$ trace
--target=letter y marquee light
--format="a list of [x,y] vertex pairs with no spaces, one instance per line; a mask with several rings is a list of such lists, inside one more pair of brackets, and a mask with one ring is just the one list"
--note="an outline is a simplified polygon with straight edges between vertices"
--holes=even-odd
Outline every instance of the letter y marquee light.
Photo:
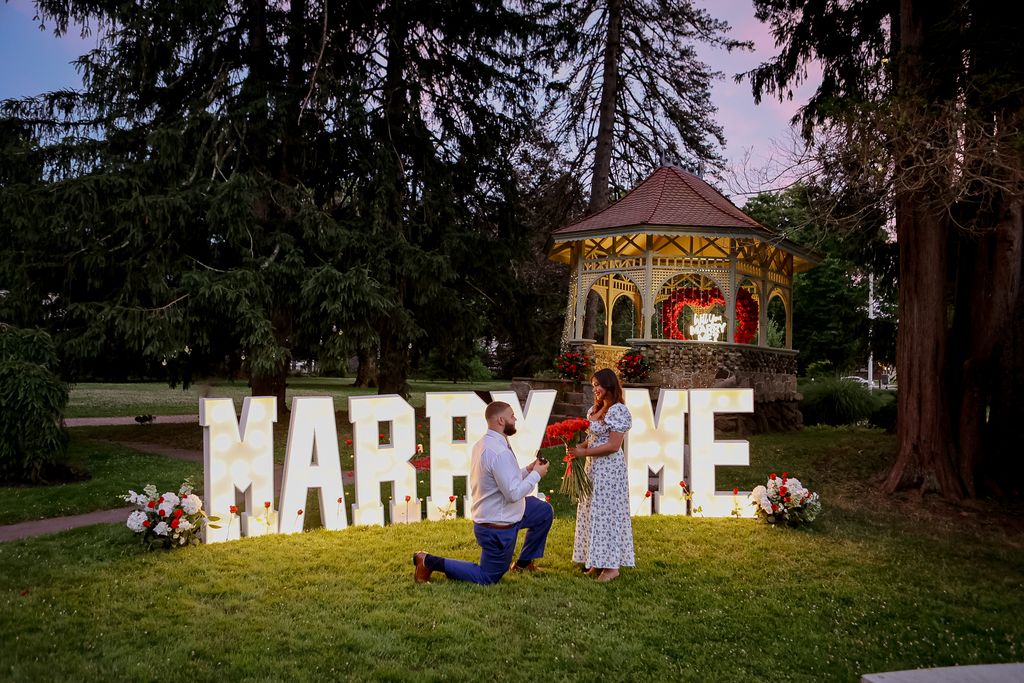
[[661,473],[661,490],[654,494],[655,512],[668,515],[686,515],[686,501],[677,483],[685,478],[685,448],[684,444],[685,418],[688,408],[687,389],[660,389],[656,413],[652,413],[649,390],[627,388],[624,392],[625,403],[632,417],[632,428],[625,434],[629,487],[630,509],[634,516],[650,516],[650,507],[641,503],[647,495],[649,483],[649,470],[656,474]]
[[704,517],[726,517],[732,515],[735,506],[741,517],[754,517],[755,512],[752,506],[745,504],[746,495],[735,496],[730,492],[715,492],[715,467],[719,465],[749,465],[749,444],[746,440],[726,441],[716,441],[714,437],[714,417],[716,413],[753,413],[753,389],[693,389],[689,391],[690,409],[690,454],[692,503],[694,507],[702,507]]
[[[204,431],[204,489],[210,514],[220,518],[219,529],[206,525],[205,538],[207,544],[240,538],[240,532],[249,537],[277,531],[272,512],[264,509],[264,502],[272,502],[274,498],[273,425],[277,420],[276,397],[244,397],[240,421],[236,421],[233,400],[228,398],[200,399],[199,410],[199,422]],[[235,489],[245,494],[245,512],[239,517],[231,513],[230,509],[235,503]]]
[[519,464],[524,467],[535,459],[545,435],[547,425],[557,394],[557,390],[533,390],[528,393],[525,408],[521,409],[517,394],[512,391],[491,391],[491,400],[504,402],[510,405],[517,420],[517,433],[508,439]]
[[[415,506],[410,506],[410,516],[416,515],[415,521],[419,521],[419,502],[416,498],[416,470],[408,461],[415,453],[415,410],[399,395],[349,397],[349,419],[353,425],[353,439],[355,466],[355,503],[352,507],[354,525],[384,525],[384,509],[380,500],[380,483],[393,481],[392,509],[394,513],[397,501],[402,501],[403,512],[405,495],[416,501]],[[390,444],[381,444],[379,437],[380,422],[390,422]]]

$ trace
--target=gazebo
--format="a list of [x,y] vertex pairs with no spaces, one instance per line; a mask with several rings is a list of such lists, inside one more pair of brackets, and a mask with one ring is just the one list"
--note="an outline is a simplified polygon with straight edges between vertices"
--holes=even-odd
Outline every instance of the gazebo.
[[[757,427],[783,429],[799,426],[800,419],[796,404],[796,351],[792,350],[792,275],[813,268],[820,260],[814,253],[782,237],[748,216],[699,177],[676,166],[662,166],[626,195],[602,211],[554,231],[550,258],[570,266],[570,285],[562,340],[564,347],[574,347],[594,356],[597,367],[612,367],[628,348],[639,348],[653,364],[652,383],[666,387],[749,386],[755,390],[755,414],[761,413]],[[584,339],[584,318],[590,293],[597,296],[604,331],[600,339]],[[778,326],[769,326],[768,305],[777,299],[780,319]]]

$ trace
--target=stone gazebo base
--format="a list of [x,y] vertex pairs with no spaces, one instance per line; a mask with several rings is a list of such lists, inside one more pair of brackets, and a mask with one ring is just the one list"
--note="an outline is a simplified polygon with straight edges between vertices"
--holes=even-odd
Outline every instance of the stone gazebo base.
[[[743,434],[799,430],[803,426],[796,380],[797,351],[748,345],[711,342],[630,339],[630,347],[641,351],[652,364],[652,373],[647,383],[624,386],[648,388],[655,403],[660,388],[750,388],[754,390],[755,408],[753,414],[726,415],[716,418],[716,429],[722,433]],[[552,414],[552,420],[583,416],[592,401],[591,389],[587,383],[527,378],[514,378],[513,388],[523,401],[530,389],[555,389],[559,392]],[[591,340],[573,340],[569,345],[598,359],[597,368],[615,366],[609,352],[615,349],[620,355],[626,348],[597,345]]]

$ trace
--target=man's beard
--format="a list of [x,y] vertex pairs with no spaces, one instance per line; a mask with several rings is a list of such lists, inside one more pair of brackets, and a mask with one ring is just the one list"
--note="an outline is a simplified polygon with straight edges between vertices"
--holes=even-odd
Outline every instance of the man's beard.
[[510,423],[506,423],[503,428],[503,432],[505,436],[513,436],[516,432],[516,426]]

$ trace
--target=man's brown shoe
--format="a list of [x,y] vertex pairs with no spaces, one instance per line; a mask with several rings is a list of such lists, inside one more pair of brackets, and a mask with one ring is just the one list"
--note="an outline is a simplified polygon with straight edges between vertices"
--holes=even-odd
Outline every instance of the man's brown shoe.
[[415,567],[414,574],[415,583],[429,583],[432,572],[425,566],[425,558],[427,553],[423,551],[420,551],[413,554],[413,563]]
[[519,572],[540,573],[544,571],[532,561],[525,567],[521,567],[514,561],[510,566],[509,571],[515,573]]

